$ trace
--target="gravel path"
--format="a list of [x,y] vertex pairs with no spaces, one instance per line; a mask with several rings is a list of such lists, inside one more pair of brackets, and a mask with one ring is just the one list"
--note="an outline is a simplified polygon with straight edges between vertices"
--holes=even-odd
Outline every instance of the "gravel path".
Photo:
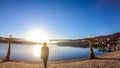
[[[49,62],[48,64],[48,68],[120,68],[120,51],[115,51],[117,52],[114,52],[107,54],[99,56],[95,59],[93,60],[86,59],[78,60],[69,61],[55,62]],[[1,60],[3,59],[0,59],[0,68],[44,68],[43,65],[43,63],[35,63],[31,62],[19,61],[12,61],[6,62]]]

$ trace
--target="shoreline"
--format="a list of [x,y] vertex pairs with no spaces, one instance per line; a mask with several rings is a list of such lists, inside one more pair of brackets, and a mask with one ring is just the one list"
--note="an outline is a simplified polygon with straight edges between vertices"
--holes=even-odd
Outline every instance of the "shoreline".
[[[58,61],[48,61],[48,63],[65,63],[69,62],[82,61],[90,59],[88,58],[83,58],[79,59],[75,59],[71,60],[66,60],[62,61],[64,60]],[[42,61],[38,62],[32,61],[18,60],[16,60],[4,61],[4,59],[2,58],[0,58],[0,64],[2,62],[19,62],[32,63],[42,63]]]
[[[92,68],[97,68],[95,67],[103,68],[107,68],[111,67],[116,68],[120,68],[120,51],[117,51],[113,52],[97,56],[96,57],[98,58],[94,59],[90,59],[86,58],[74,60],[64,61],[58,61],[52,62],[48,62],[48,68],[71,68],[69,67],[74,68],[89,68],[87,67]],[[43,62],[37,62],[23,61],[17,61],[15,60],[7,61],[3,62],[5,61],[1,61],[3,59],[0,58],[0,64],[0,68],[43,68]]]

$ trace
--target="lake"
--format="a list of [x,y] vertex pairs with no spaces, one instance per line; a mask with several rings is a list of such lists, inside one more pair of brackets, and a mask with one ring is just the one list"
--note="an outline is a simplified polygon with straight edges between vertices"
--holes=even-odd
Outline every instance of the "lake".
[[[49,60],[47,61],[59,61],[72,60],[84,58],[87,58],[89,55],[89,48],[73,47],[65,46],[51,45],[47,45],[49,48]],[[16,44],[12,44],[11,51],[11,60],[18,60],[29,61],[36,62],[40,62],[42,61],[41,56],[41,49],[42,45],[32,45]],[[0,58],[3,58],[3,60],[6,56],[7,51],[8,47],[8,44],[6,43],[0,43]],[[109,52],[105,52],[99,51],[98,50],[97,48],[93,48],[94,50],[94,52],[95,56],[108,53]]]

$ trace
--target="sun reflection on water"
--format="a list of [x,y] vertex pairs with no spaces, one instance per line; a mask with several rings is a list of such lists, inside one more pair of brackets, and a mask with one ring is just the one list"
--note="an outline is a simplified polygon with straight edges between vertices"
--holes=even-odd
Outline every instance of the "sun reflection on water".
[[41,47],[43,47],[39,45],[35,45],[34,47],[33,45],[33,53],[36,57],[40,57],[41,53]]

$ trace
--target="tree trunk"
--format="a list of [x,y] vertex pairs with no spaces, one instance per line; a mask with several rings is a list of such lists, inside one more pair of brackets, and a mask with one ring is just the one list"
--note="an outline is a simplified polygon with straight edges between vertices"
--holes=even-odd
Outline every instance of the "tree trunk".
[[92,41],[90,39],[89,41],[90,53],[89,59],[95,59],[95,58],[92,46]]
[[11,50],[11,39],[9,39],[8,46],[8,50],[7,55],[5,60],[8,61],[10,60],[10,56]]

